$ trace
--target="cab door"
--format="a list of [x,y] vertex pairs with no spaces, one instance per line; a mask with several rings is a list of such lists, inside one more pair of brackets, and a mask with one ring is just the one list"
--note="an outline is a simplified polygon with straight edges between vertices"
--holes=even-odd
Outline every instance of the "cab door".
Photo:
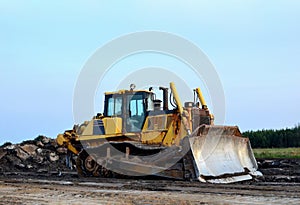
[[146,116],[146,106],[145,102],[146,102],[144,93],[134,93],[136,94],[131,94],[127,95],[127,113],[128,113],[126,121],[126,128],[127,132],[141,132]]

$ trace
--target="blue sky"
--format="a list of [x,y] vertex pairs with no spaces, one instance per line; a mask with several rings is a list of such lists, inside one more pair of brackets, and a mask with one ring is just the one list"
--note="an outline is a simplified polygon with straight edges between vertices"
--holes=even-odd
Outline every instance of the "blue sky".
[[[291,0],[265,1],[242,1],[234,0],[225,2],[188,0],[182,1],[73,1],[11,1],[2,0],[0,4],[0,91],[1,95],[0,108],[0,143],[7,141],[18,142],[36,137],[39,133],[52,137],[73,126],[72,101],[74,88],[81,69],[90,56],[100,47],[111,40],[128,33],[151,30],[170,32],[190,40],[203,50],[215,66],[223,85],[226,99],[226,124],[239,126],[242,131],[253,129],[273,129],[291,127],[300,122],[300,98],[299,91],[300,63],[299,59],[300,49],[300,2]],[[139,58],[138,62],[143,62],[143,58]]]

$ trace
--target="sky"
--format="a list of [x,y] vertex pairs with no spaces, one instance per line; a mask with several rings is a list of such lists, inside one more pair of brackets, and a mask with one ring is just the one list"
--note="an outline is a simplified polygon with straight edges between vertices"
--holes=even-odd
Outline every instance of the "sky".
[[[294,126],[300,122],[299,95],[300,79],[300,2],[291,0],[270,0],[260,1],[256,0],[202,1],[193,0],[175,1],[171,0],[159,1],[136,0],[120,1],[25,1],[3,0],[0,3],[0,114],[0,144],[9,141],[14,143],[44,135],[55,138],[57,134],[73,127],[73,95],[78,76],[85,64],[95,51],[112,40],[127,34],[144,31],[161,31],[175,34],[192,42],[204,52],[213,64],[223,86],[226,103],[226,125],[238,125],[241,131],[264,129],[279,129]],[[188,81],[194,77],[190,74],[183,71],[182,63],[168,57],[164,57],[153,54],[145,54],[126,59],[115,66],[107,76],[108,80],[123,80],[125,70],[129,72],[131,67],[138,68],[155,66],[174,67],[176,73]],[[105,91],[112,91],[115,87],[108,84],[98,90],[96,96],[102,96]],[[96,101],[95,112],[103,112],[100,97]]]

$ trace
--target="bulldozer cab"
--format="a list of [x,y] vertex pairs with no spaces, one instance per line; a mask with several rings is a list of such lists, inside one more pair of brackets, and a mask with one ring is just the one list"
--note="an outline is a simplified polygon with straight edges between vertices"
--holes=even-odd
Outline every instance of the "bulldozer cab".
[[117,93],[106,93],[105,96],[104,113],[104,117],[117,118],[122,118],[122,133],[137,132],[141,132],[143,126],[147,115],[150,111],[154,109],[153,98],[153,93],[146,91],[120,91]]

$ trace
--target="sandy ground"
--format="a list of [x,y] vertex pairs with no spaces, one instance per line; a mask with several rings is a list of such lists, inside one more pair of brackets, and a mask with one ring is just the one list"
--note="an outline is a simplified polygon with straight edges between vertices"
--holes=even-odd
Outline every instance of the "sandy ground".
[[222,185],[218,184],[206,184],[198,182],[163,180],[134,180],[130,179],[84,178],[78,178],[73,176],[61,177],[34,176],[10,175],[11,176],[0,177],[0,204],[299,204],[300,200],[300,183],[272,182],[248,182],[233,184]]

